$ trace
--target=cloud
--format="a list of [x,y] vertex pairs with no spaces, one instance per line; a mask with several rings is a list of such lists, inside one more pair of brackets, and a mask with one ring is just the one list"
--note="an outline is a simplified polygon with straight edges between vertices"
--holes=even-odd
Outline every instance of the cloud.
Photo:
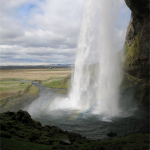
[[0,48],[1,53],[0,58],[1,65],[2,64],[7,64],[13,62],[20,64],[18,63],[26,63],[24,64],[36,62],[37,63],[61,63],[72,63],[73,60],[74,62],[76,49],[58,49],[43,47],[24,47],[13,45],[15,46],[1,45]]
[[0,45],[1,63],[6,63],[6,64],[15,62],[18,63],[24,62],[28,63],[33,62],[55,62],[70,63],[74,63],[76,50],[82,22],[84,8],[84,4],[86,0],[78,0],[74,1],[70,0],[1,0],[1,8],[0,12],[1,14],[0,37]]

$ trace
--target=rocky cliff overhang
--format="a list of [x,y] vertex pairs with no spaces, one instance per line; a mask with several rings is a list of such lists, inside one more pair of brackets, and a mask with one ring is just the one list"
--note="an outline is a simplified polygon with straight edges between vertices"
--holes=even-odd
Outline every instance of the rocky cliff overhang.
[[149,0],[125,0],[125,1],[127,5],[131,10],[134,17],[144,18],[149,16],[150,5],[149,4]]
[[149,0],[125,0],[125,1],[127,5],[131,10],[131,18],[127,31],[126,35],[126,39],[125,44],[127,49],[126,50],[125,66],[127,72],[136,77],[139,78],[143,79],[144,78],[148,80],[149,80],[149,75],[150,75],[149,71],[150,65],[150,24],[150,18],[149,14],[150,6]]

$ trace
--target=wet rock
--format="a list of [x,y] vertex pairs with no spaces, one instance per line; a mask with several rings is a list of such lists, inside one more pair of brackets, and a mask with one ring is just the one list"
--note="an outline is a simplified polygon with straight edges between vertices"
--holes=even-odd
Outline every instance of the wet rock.
[[0,116],[0,119],[3,119],[3,116]]
[[108,135],[106,136],[113,137],[117,136],[117,133],[114,132],[110,132],[106,134]]
[[8,127],[8,125],[3,121],[1,121],[0,124],[1,130],[6,130],[4,129]]
[[142,79],[149,79],[150,73],[149,69],[150,67],[150,54],[149,56],[150,44],[150,20],[149,13],[150,9],[149,0],[125,0],[125,1],[127,5],[131,10],[132,11],[131,15],[131,19],[127,30],[126,37],[126,41],[125,43],[128,48],[126,57],[125,58],[125,66],[124,66],[127,72],[133,76]]
[[35,124],[35,123],[32,119],[28,112],[20,110],[10,119],[20,121],[21,122],[25,125],[29,125],[30,126]]
[[70,133],[66,132],[66,133],[70,139],[75,138],[81,138],[83,137],[79,134],[71,132],[73,133]]
[[67,145],[71,145],[71,142],[67,139],[62,139],[61,141],[60,139],[60,144]]
[[11,116],[12,116],[16,113],[8,111],[4,114],[7,114]]
[[8,121],[6,124],[10,127],[12,127],[12,122]]

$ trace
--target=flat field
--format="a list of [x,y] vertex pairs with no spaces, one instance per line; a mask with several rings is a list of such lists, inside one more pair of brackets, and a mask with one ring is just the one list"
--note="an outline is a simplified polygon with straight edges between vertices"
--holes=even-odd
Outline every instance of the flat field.
[[70,74],[71,74],[71,69],[69,68],[63,68],[45,69],[39,69],[35,68],[37,69],[14,69],[0,70],[0,100],[1,105],[3,105],[3,102],[1,100],[3,100],[7,98],[16,96],[21,95],[19,96],[23,95],[27,90],[26,94],[30,95],[34,95],[38,93],[38,88],[33,85],[31,87],[31,83],[30,82],[18,81],[13,81],[16,79],[32,81],[41,81],[41,85],[42,84],[49,87],[60,88],[66,88],[67,86],[66,82],[64,83],[59,84],[64,78]]
[[17,79],[33,81],[38,80],[42,81],[45,80],[53,80],[62,79],[66,76],[71,73],[71,69],[69,68],[61,68],[47,69],[43,68],[45,69],[14,69],[4,70],[0,70],[0,80],[2,80]]
[[32,84],[28,82],[15,81],[11,80],[7,81],[1,80],[0,83],[0,100],[5,99],[5,98],[13,96],[19,94],[23,94],[23,93],[27,87],[28,87]]

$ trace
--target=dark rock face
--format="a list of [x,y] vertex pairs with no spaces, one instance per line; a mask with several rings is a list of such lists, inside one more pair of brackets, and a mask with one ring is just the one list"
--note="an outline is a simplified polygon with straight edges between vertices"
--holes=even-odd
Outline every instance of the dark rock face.
[[148,80],[149,78],[150,72],[149,74],[150,62],[150,20],[149,13],[150,7],[149,0],[125,0],[125,1],[127,5],[131,10],[132,11],[131,18],[127,31],[126,40],[125,44],[129,47],[129,49],[126,56],[125,63],[125,67],[127,72],[136,77],[139,78],[143,79],[144,78]]

